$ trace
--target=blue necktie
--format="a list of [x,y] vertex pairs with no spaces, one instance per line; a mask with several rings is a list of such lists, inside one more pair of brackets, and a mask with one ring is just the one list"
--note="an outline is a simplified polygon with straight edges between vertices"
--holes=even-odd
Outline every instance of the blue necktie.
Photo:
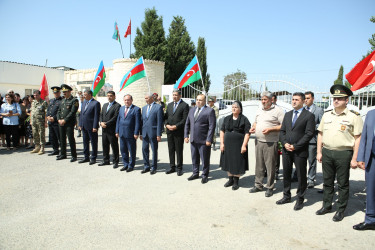
[[113,103],[109,103],[109,104],[107,108],[107,113],[110,108],[112,104]]
[[294,125],[298,117],[298,111],[294,111],[295,114],[292,121],[292,127],[294,127]]
[[151,108],[151,104],[149,104],[147,111],[146,117],[148,118],[149,117],[149,113]]
[[177,105],[176,101],[174,104],[173,113],[175,112]]

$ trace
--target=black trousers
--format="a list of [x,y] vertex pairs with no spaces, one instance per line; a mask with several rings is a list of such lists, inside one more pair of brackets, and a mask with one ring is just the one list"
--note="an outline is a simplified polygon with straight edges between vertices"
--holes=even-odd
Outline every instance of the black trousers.
[[306,192],[307,184],[307,157],[299,157],[295,152],[290,152],[286,153],[285,149],[283,149],[283,171],[284,197],[291,198],[291,191],[290,193],[291,185],[291,178],[293,167],[293,162],[295,164],[298,179],[297,198],[299,200],[304,200],[304,196]]
[[106,131],[105,132],[103,128],[102,138],[103,156],[103,162],[109,163],[110,161],[110,157],[109,153],[110,151],[110,147],[111,145],[113,156],[113,163],[119,163],[119,146],[118,139],[115,135],[115,133],[110,133]]
[[175,159],[175,155],[177,155],[177,168],[178,170],[182,170],[183,166],[183,152],[184,140],[184,136],[182,135],[167,134],[168,147],[169,151],[170,167],[174,169],[176,168]]
[[71,151],[71,156],[75,158],[77,158],[76,148],[76,144],[74,136],[74,124],[66,124],[63,126],[59,126],[61,150],[60,155],[64,156],[68,155],[66,153],[66,145],[67,147],[66,141],[66,137],[68,137],[68,139]]
[[60,137],[59,127],[57,123],[55,124],[49,124],[49,141],[51,142],[54,153],[56,150],[58,153],[59,149],[59,145]]
[[6,135],[6,139],[7,147],[11,147],[11,139],[13,143],[13,147],[14,147],[18,146],[19,138],[19,125],[3,125],[3,128]]

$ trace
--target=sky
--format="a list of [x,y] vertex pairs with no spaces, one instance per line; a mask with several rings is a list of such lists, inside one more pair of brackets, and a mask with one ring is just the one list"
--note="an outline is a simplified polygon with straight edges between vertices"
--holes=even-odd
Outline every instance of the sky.
[[122,58],[121,49],[118,42],[112,39],[115,20],[118,23],[125,57],[129,56],[130,38],[123,38],[130,19],[132,20],[132,43],[137,29],[144,20],[145,9],[155,7],[159,16],[163,16],[163,23],[166,35],[173,17],[178,15],[183,17],[192,40],[197,46],[198,36],[206,39],[208,72],[212,82],[210,92],[221,92],[223,88],[223,80],[225,75],[241,70],[246,73],[249,81],[256,79],[280,79],[292,81],[299,85],[314,91],[328,91],[333,82],[337,77],[340,65],[344,65],[344,73],[349,72],[371,48],[368,40],[375,31],[375,24],[368,20],[375,15],[375,0],[318,0],[310,1],[272,0],[256,1],[250,0],[214,1],[192,0],[188,1],[170,0],[117,1],[51,0],[46,1],[38,0],[29,1],[7,0],[0,0],[0,60],[39,65],[44,65],[48,58],[48,66],[65,66],[77,69],[97,68],[102,59],[106,67],[112,67],[114,59]]

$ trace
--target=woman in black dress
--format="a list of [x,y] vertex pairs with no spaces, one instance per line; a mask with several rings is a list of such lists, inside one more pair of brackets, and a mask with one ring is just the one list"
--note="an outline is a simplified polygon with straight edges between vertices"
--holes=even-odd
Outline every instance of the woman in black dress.
[[220,144],[221,156],[220,163],[222,170],[227,171],[229,182],[225,183],[224,187],[232,186],[232,190],[237,190],[239,187],[238,183],[240,176],[244,174],[249,168],[248,159],[248,151],[247,146],[250,136],[249,132],[251,125],[246,116],[242,115],[242,105],[240,101],[235,101],[232,105],[232,115],[225,117],[220,133]]

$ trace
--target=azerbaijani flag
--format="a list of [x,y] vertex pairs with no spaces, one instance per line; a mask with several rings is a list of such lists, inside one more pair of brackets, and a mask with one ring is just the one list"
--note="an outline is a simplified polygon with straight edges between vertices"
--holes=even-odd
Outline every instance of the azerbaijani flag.
[[97,96],[96,95],[104,85],[105,83],[105,76],[106,78],[105,69],[103,63],[103,61],[101,61],[97,72],[92,85],[91,90],[93,93],[93,97]]
[[187,86],[194,82],[199,81],[197,80],[201,79],[201,74],[198,60],[197,56],[194,56],[193,60],[190,63],[178,80],[174,86],[175,89],[179,89]]
[[121,82],[120,87],[120,91],[132,83],[146,76],[145,66],[143,60],[143,56],[140,58],[139,58],[135,65],[125,74]]
[[114,33],[112,37],[113,39],[118,40],[121,44],[121,41],[119,31],[117,24],[117,22],[115,22],[114,29],[115,27]]

